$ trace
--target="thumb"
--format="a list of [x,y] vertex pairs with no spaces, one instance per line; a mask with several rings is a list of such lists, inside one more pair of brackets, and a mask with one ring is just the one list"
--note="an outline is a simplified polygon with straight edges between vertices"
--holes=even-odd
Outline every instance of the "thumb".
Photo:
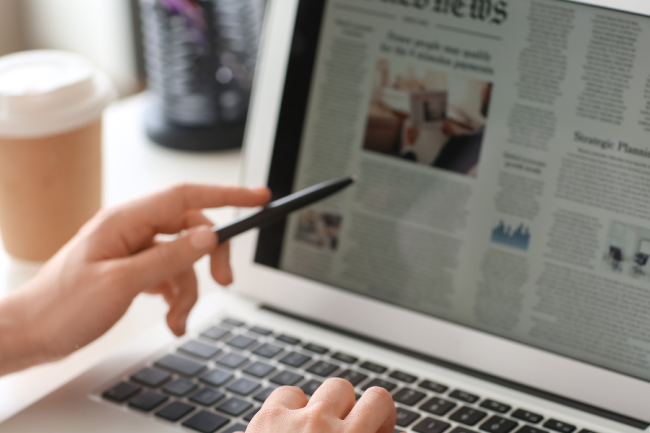
[[200,258],[214,250],[217,245],[217,236],[208,225],[191,228],[185,235],[173,241],[159,244],[130,257],[123,259],[130,269],[129,273],[136,289],[140,291],[157,284],[169,278],[176,276],[191,267]]

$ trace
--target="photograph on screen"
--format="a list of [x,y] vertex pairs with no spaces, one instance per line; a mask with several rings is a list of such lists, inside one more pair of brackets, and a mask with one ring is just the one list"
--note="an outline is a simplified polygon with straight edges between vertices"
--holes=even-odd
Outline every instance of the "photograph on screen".
[[601,269],[617,274],[650,281],[650,229],[632,225],[617,221],[612,221],[602,253],[602,264]]
[[412,162],[473,177],[477,175],[480,156],[492,92],[492,83],[476,80],[411,63],[400,63],[381,58],[376,64],[375,76],[368,116],[363,149]]
[[340,232],[342,223],[342,216],[337,214],[326,212],[318,212],[311,209],[303,212],[298,216],[298,222],[295,237],[295,239],[318,248],[325,248],[334,251],[338,249]]

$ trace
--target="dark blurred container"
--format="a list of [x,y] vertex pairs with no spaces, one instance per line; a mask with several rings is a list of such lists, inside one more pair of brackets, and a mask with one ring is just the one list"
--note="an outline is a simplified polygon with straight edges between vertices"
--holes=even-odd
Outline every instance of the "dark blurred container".
[[140,0],[148,81],[154,97],[145,119],[147,134],[154,141],[164,146],[184,150],[205,151],[237,148],[241,146],[257,57],[265,0]]

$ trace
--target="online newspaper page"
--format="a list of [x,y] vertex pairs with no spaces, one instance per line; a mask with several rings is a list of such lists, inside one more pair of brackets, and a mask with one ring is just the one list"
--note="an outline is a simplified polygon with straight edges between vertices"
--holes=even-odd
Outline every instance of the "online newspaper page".
[[360,181],[349,191],[290,218],[280,268],[298,274],[417,311],[453,321],[639,377],[650,380],[650,174],[650,67],[640,52],[650,45],[650,18],[555,0],[393,0],[333,0],[327,4],[294,189],[299,189],[333,178],[357,173]]

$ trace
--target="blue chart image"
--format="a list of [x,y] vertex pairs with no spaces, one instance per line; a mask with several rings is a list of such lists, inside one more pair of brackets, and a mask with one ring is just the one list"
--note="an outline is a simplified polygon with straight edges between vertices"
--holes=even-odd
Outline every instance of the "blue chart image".
[[528,228],[522,224],[515,230],[513,231],[511,226],[506,226],[502,220],[492,231],[492,236],[491,238],[492,242],[527,251],[529,247],[530,237],[530,233]]

